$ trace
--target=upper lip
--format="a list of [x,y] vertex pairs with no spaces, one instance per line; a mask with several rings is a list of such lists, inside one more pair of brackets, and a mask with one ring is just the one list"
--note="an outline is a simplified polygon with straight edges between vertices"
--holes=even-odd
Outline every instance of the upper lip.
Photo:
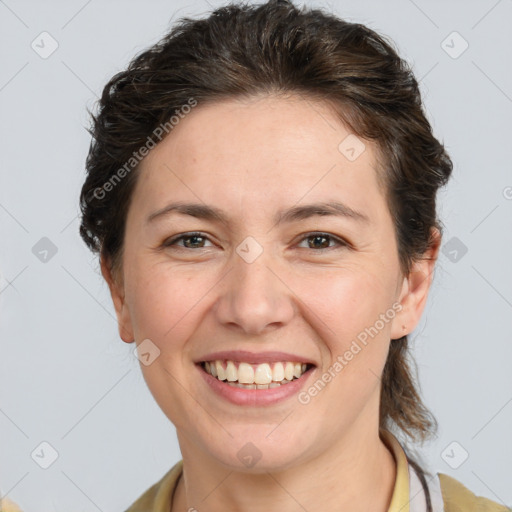
[[260,352],[256,353],[242,350],[236,350],[232,351],[222,351],[206,354],[194,362],[199,363],[206,361],[227,360],[239,362],[245,362],[253,364],[280,362],[297,362],[310,364],[316,366],[316,363],[309,358],[295,354],[285,352],[277,351]]

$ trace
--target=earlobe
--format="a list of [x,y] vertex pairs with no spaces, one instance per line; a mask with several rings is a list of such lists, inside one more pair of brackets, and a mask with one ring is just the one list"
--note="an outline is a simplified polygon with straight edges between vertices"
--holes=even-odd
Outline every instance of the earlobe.
[[124,342],[131,343],[134,341],[134,337],[128,308],[125,299],[123,283],[118,279],[115,278],[112,273],[110,261],[102,255],[100,259],[101,272],[108,285],[116,314],[117,318],[119,335]]
[[398,339],[412,332],[419,322],[427,301],[429,291],[432,283],[433,273],[439,252],[441,237],[439,230],[436,228],[432,228],[431,233],[431,242],[429,247],[422,257],[413,263],[409,275],[403,278],[402,288],[400,292],[399,301],[402,308],[393,321],[391,332],[391,339]]

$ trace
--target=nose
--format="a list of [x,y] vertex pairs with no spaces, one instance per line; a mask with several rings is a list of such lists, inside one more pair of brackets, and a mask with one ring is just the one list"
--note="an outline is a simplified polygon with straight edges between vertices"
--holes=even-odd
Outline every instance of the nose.
[[258,335],[282,327],[291,321],[296,310],[294,303],[294,295],[286,281],[284,273],[271,257],[267,257],[265,251],[255,260],[249,263],[234,252],[229,271],[219,283],[219,293],[215,309],[218,321],[230,329],[238,330],[251,335]]

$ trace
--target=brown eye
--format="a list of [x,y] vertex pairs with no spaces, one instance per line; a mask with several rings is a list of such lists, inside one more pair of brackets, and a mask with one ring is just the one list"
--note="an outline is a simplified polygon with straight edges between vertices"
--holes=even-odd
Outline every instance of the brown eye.
[[[163,244],[164,247],[176,246],[180,248],[191,249],[196,249],[205,247],[204,242],[209,239],[201,233],[186,233],[170,239],[166,240]],[[183,245],[179,245],[177,244],[183,240]]]
[[335,236],[327,233],[310,233],[305,236],[301,241],[308,240],[308,249],[319,250],[334,249],[338,247],[329,245],[331,241],[340,246],[347,246],[347,243]]

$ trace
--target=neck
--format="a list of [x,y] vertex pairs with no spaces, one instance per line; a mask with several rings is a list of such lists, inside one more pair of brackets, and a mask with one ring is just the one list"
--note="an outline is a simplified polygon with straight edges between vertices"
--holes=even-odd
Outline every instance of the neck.
[[198,449],[180,439],[183,458],[183,473],[174,494],[172,512],[197,509],[202,512],[218,512],[226,510],[260,512],[296,512],[300,507],[304,510],[317,510],[321,499],[322,512],[337,512],[341,510],[387,512],[393,491],[396,477],[396,464],[392,454],[379,437],[378,430],[363,431],[354,428],[327,451],[312,459],[284,471],[268,472],[255,474],[232,471],[217,463],[205,460]]

